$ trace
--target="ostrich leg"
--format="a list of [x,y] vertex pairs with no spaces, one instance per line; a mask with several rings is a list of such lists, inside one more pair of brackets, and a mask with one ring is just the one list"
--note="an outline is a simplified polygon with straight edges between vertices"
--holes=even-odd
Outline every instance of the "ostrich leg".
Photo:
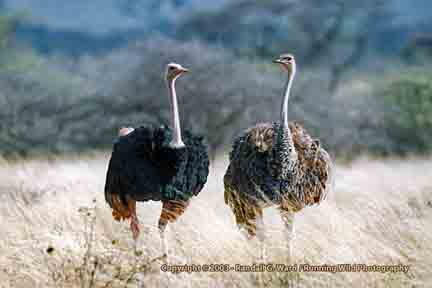
[[292,263],[293,260],[292,241],[295,237],[295,229],[294,225],[295,215],[293,212],[286,210],[280,209],[280,213],[281,217],[286,229],[285,234],[286,232],[286,237],[288,248],[288,264]]
[[130,219],[130,228],[135,242],[139,236],[140,232],[139,223],[136,213],[136,201],[130,197],[126,196],[126,206],[117,194],[113,194],[112,199],[112,205],[113,209],[112,214],[115,220],[118,221]]
[[168,245],[165,236],[165,232],[168,222],[175,222],[179,216],[183,214],[189,203],[190,202],[174,201],[163,201],[162,209],[158,225],[160,233],[161,243],[163,254],[163,256],[168,258]]
[[263,213],[261,209],[258,212],[256,220],[256,226],[257,230],[256,232],[260,247],[260,261],[264,263],[266,259],[266,255],[265,238],[265,229],[263,219]]
[[251,205],[246,206],[244,210],[246,212],[245,226],[249,236],[249,239],[253,238],[256,236],[259,243],[259,261],[263,262],[265,259],[265,247],[264,243],[265,237],[265,232],[263,218],[263,212],[262,208]]
[[136,241],[140,233],[139,224],[138,218],[136,212],[136,201],[132,199],[128,199],[128,207],[131,215],[130,216],[130,228],[132,232],[133,236],[133,239]]
[[168,249],[167,242],[165,236],[165,232],[168,221],[163,220],[165,219],[160,218],[159,221],[158,226],[160,234],[161,248],[163,252],[163,257],[166,258],[168,257]]

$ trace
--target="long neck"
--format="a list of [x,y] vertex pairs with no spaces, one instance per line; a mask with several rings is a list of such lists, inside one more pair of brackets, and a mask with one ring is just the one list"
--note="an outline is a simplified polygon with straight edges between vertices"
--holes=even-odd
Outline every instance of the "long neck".
[[280,118],[281,116],[280,122],[284,129],[288,129],[288,102],[292,85],[295,74],[295,68],[293,67],[291,71],[288,74],[288,78],[285,87],[285,92],[281,108],[281,113]]
[[176,94],[175,85],[176,80],[175,78],[169,81],[168,82],[169,90],[170,94],[171,110],[171,124],[173,131],[173,137],[170,146],[176,148],[184,147],[185,146],[182,140],[180,121],[177,98]]
[[281,111],[281,117],[280,124],[275,123],[275,131],[277,131],[274,135],[274,141],[275,145],[273,146],[274,164],[273,176],[282,179],[286,179],[292,175],[292,172],[295,167],[297,160],[297,156],[293,141],[292,135],[288,123],[288,101],[291,88],[295,72],[292,70],[289,74],[287,83],[285,89],[285,93],[282,104]]

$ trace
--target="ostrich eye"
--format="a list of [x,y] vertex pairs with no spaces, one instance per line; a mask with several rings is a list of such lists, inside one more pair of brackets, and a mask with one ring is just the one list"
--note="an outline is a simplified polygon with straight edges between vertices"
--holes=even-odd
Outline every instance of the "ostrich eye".
[[171,66],[172,67],[169,67],[170,72],[171,71],[175,69],[175,68]]
[[289,57],[286,57],[287,62],[288,61],[292,61],[293,58],[291,56],[287,56]]

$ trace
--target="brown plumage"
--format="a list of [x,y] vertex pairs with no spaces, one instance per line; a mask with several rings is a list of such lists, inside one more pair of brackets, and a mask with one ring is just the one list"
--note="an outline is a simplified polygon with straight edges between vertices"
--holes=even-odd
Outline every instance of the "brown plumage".
[[[249,199],[241,189],[238,181],[250,181],[246,179],[248,175],[238,175],[242,169],[237,165],[241,164],[237,161],[231,162],[224,177],[225,195],[224,194],[225,202],[232,209],[236,219],[237,224],[245,224],[249,227],[245,227],[251,235],[256,235],[256,216],[262,214],[261,209],[273,205],[279,205],[279,209],[291,212],[298,212],[306,206],[310,206],[322,202],[326,197],[330,187],[330,159],[326,151],[320,147],[320,143],[318,139],[313,139],[299,123],[291,122],[289,127],[293,136],[294,144],[298,157],[298,174],[304,181],[297,183],[297,187],[302,191],[301,199],[295,199],[287,195],[281,197],[281,199],[275,202],[269,201],[260,201],[260,199]],[[273,148],[275,132],[271,123],[261,123],[245,131],[244,135],[246,140],[243,144],[243,150],[246,158],[250,161],[256,161],[258,157],[254,157],[253,153],[262,154],[270,154]]]
[[[331,160],[327,152],[322,148],[319,140],[313,139],[299,123],[293,122],[288,123],[288,98],[295,71],[295,61],[292,55],[282,55],[275,62],[280,63],[289,74],[284,100],[282,105],[280,122],[258,124],[244,131],[239,137],[235,139],[230,157],[230,163],[224,176],[225,202],[233,211],[237,225],[246,229],[250,237],[258,234],[260,241],[264,239],[263,228],[262,209],[274,205],[278,207],[288,232],[288,245],[294,234],[294,213],[299,211],[305,207],[321,203],[326,197],[330,187],[332,174]],[[291,246],[289,244],[290,254],[291,258]]]

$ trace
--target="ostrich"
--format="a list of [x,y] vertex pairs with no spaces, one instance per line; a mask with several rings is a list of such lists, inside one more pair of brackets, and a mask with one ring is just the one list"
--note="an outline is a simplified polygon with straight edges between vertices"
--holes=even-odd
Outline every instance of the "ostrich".
[[288,100],[296,69],[295,57],[290,54],[283,54],[272,62],[280,64],[287,73],[288,77],[281,109],[280,122],[258,124],[246,130],[234,141],[230,157],[230,162],[224,177],[224,201],[232,209],[238,228],[245,228],[250,238],[256,236],[261,244],[261,258],[265,259],[263,208],[277,206],[285,226],[288,245],[288,261],[292,261],[292,247],[291,242],[294,236],[294,214],[306,206],[321,203],[325,198],[330,188],[332,172],[331,167],[331,160],[327,152],[322,148],[319,140],[312,138],[300,124],[293,122],[288,123]]
[[162,242],[164,256],[167,256],[168,249],[164,234],[168,222],[175,222],[188,206],[191,198],[199,194],[206,182],[209,171],[209,160],[206,143],[203,137],[181,130],[175,86],[176,79],[181,75],[189,71],[178,64],[172,63],[167,65],[165,76],[170,95],[172,127],[161,126],[157,128],[149,126],[145,126],[137,128],[126,127],[119,129],[119,136],[115,141],[106,176],[105,191],[105,199],[111,208],[114,219],[118,221],[129,219],[134,241],[139,237],[140,230],[136,210],[136,201],[162,201],[162,210],[158,225]]

